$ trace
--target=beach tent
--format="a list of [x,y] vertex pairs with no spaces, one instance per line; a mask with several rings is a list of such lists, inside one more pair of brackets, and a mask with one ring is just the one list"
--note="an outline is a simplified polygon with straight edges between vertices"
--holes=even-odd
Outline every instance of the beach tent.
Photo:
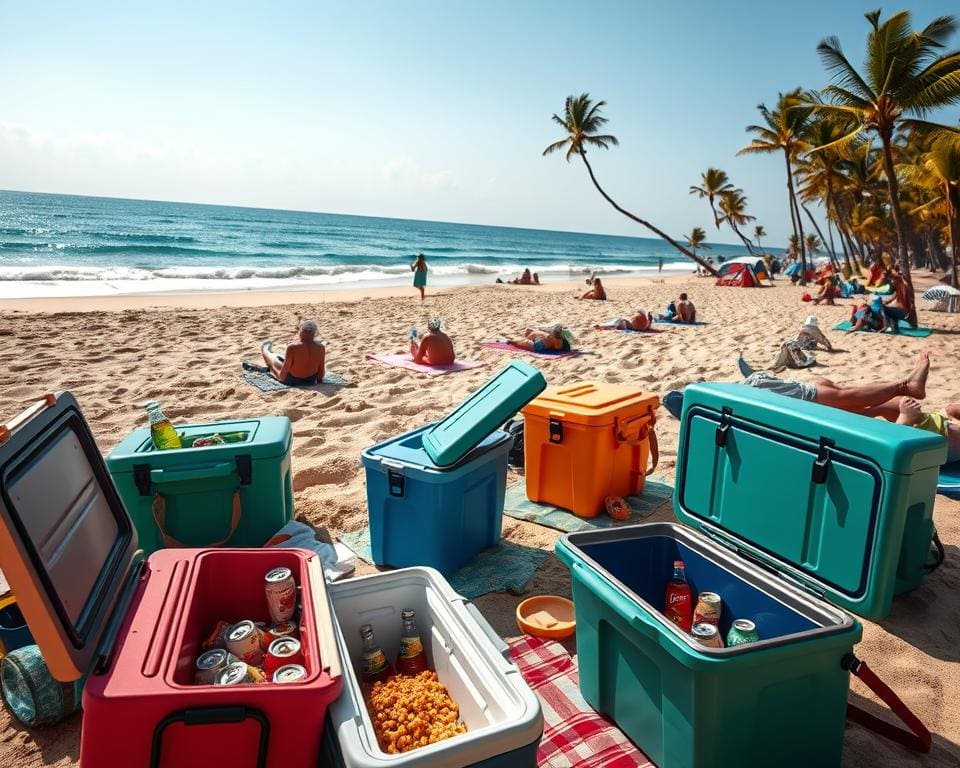
[[762,258],[750,256],[744,256],[731,259],[724,263],[719,272],[721,277],[725,276],[735,265],[744,264],[749,265],[753,271],[756,278],[771,280],[768,269],[765,262]]
[[716,281],[716,285],[720,286],[743,287],[762,287],[752,266],[746,263],[733,264],[730,268],[721,273],[721,277]]

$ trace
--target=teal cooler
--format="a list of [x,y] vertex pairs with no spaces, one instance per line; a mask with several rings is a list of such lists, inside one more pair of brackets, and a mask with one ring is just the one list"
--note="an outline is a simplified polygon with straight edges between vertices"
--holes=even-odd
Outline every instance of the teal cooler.
[[[893,594],[917,585],[925,573],[932,535],[931,512],[938,464],[945,459],[946,443],[940,436],[737,385],[703,384],[686,388],[679,440],[674,510],[681,523],[653,523],[565,535],[557,542],[556,554],[571,569],[581,689],[589,705],[611,718],[661,768],[704,768],[734,765],[840,766],[852,648],[861,639],[862,627],[846,610],[878,619],[888,614]],[[703,647],[663,616],[664,598],[674,559],[683,560],[694,597],[701,591],[717,592],[724,601],[719,633],[725,637],[735,619],[754,620],[760,637],[758,643],[718,649]]]
[[176,427],[186,444],[202,435],[227,434],[236,436],[237,441],[221,445],[155,451],[148,428],[137,430],[124,439],[106,458],[107,467],[137,530],[140,547],[148,554],[167,546],[209,547],[213,546],[260,547],[294,516],[291,462],[292,428],[287,417],[265,417],[240,421],[226,421]]

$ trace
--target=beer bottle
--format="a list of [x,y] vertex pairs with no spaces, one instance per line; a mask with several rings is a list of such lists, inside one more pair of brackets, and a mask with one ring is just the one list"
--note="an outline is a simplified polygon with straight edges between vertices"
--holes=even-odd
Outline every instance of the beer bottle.
[[665,596],[665,616],[689,633],[692,626],[693,611],[692,596],[690,587],[686,580],[684,563],[679,559],[673,562],[673,577],[667,584]]
[[398,673],[412,676],[427,670],[427,659],[415,621],[415,611],[406,608],[401,614],[402,622],[402,628],[399,654],[397,659],[396,668]]
[[145,406],[148,414],[151,436],[154,448],[158,450],[175,449],[182,447],[181,440],[172,424],[162,411],[158,401],[150,401]]
[[384,682],[394,674],[393,669],[382,650],[376,642],[372,625],[365,624],[359,628],[363,644],[361,666],[361,676],[363,684],[370,686],[377,682]]

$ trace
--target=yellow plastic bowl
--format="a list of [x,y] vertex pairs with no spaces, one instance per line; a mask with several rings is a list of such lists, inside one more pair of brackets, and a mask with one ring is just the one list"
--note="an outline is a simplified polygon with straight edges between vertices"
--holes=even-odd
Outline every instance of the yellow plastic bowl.
[[550,639],[563,639],[573,634],[576,629],[574,602],[562,597],[549,595],[542,595],[529,598],[521,602],[516,608],[516,620],[521,631],[534,636]]

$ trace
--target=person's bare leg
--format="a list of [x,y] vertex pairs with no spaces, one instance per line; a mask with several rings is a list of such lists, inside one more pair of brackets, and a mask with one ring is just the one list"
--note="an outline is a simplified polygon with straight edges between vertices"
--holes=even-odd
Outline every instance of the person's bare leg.
[[951,403],[945,407],[944,411],[949,418],[956,420],[960,420],[960,403]]
[[268,341],[263,343],[261,350],[262,355],[265,363],[275,377],[279,378],[279,375],[282,369],[282,364],[277,357],[271,350],[271,342]]
[[882,418],[891,422],[896,422],[900,414],[900,404],[903,398],[901,397],[895,397],[879,405],[866,407],[860,412],[864,415],[872,417]]
[[517,339],[515,340],[508,340],[507,343],[515,347],[529,351],[533,351],[534,347],[534,342],[529,339]]
[[857,413],[863,413],[869,409],[877,407],[899,396],[908,396],[918,399],[925,398],[925,385],[930,363],[928,353],[922,352],[917,366],[906,379],[894,383],[846,387],[837,387],[822,379],[823,383],[818,383],[817,402],[822,404]]

